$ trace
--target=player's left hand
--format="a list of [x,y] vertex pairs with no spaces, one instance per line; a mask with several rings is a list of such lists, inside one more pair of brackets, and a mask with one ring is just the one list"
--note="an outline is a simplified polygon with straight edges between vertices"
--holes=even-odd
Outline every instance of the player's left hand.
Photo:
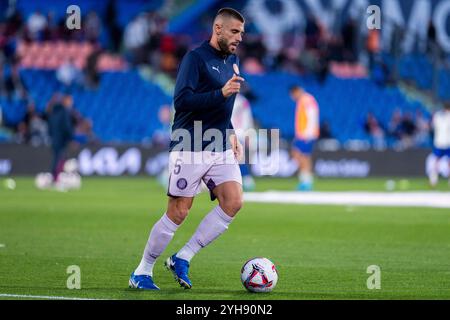
[[235,157],[239,162],[242,160],[243,154],[243,149],[242,145],[237,138],[237,136],[236,135],[232,135],[231,138],[231,143],[233,152]]

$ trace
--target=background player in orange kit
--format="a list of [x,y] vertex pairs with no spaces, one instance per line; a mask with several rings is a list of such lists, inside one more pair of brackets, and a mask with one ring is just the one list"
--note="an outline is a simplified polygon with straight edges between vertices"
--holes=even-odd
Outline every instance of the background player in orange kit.
[[312,161],[311,157],[315,141],[319,138],[320,131],[319,108],[317,101],[312,95],[304,91],[304,89],[296,85],[290,88],[290,96],[296,103],[295,126],[295,138],[292,149],[293,157],[299,166],[299,182],[298,189],[304,191],[312,190],[313,186],[313,180]]

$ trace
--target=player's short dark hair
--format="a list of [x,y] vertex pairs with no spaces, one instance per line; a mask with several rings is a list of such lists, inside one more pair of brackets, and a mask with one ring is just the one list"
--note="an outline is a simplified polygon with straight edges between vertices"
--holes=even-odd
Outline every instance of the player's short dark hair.
[[289,92],[292,92],[296,90],[302,90],[302,87],[296,84],[292,85],[289,87]]
[[242,14],[236,10],[232,8],[228,7],[224,7],[224,8],[219,9],[216,15],[216,17],[220,17],[219,16],[226,18],[231,18],[231,17],[236,19],[243,23],[245,23],[245,20]]

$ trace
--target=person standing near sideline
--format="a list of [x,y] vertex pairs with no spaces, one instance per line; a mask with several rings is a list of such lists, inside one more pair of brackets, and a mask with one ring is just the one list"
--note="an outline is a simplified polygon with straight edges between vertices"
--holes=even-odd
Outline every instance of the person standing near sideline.
[[231,120],[239,141],[243,146],[244,151],[249,150],[249,159],[245,159],[247,163],[242,163],[240,166],[243,182],[243,187],[244,191],[253,191],[255,188],[255,181],[251,172],[251,161],[255,155],[256,146],[257,142],[256,139],[251,139],[252,135],[247,131],[255,130],[254,122],[250,103],[246,97],[242,94],[238,94],[236,97]]
[[52,166],[51,170],[54,182],[57,183],[59,175],[63,170],[67,148],[73,136],[73,128],[70,111],[73,105],[73,100],[70,95],[66,95],[57,100],[55,104],[49,106],[48,115],[48,122],[49,134],[51,139],[52,157]]
[[[440,159],[446,156],[448,160],[449,170],[450,168],[450,101],[447,101],[444,106],[444,109],[438,111],[433,115],[432,122],[432,129],[434,133],[433,144],[433,148],[434,162],[431,167],[431,171],[429,174],[429,182],[431,187],[434,188],[437,186],[439,178],[439,168],[438,168]],[[449,187],[450,185],[450,176],[449,178]]]
[[299,167],[299,184],[297,189],[301,191],[310,191],[313,187],[313,183],[312,154],[315,141],[319,138],[320,132],[319,109],[318,103],[314,97],[299,86],[295,85],[290,88],[290,97],[296,102],[295,125],[295,137],[292,149],[292,154]]

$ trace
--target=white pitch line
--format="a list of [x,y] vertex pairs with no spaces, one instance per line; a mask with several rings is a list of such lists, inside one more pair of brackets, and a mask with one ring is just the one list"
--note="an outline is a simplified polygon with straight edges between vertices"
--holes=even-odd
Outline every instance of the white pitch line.
[[5,248],[7,246],[4,244],[0,244],[0,248]]
[[33,295],[10,294],[0,294],[0,298],[4,297],[9,298],[23,298],[38,299],[57,300],[100,300],[98,299],[83,298],[73,297],[53,296]]
[[250,202],[275,203],[313,205],[341,205],[389,207],[422,207],[445,208],[450,208],[450,193],[440,192],[394,192],[390,193],[382,192],[306,192],[272,191],[256,193],[244,193],[244,200]]

